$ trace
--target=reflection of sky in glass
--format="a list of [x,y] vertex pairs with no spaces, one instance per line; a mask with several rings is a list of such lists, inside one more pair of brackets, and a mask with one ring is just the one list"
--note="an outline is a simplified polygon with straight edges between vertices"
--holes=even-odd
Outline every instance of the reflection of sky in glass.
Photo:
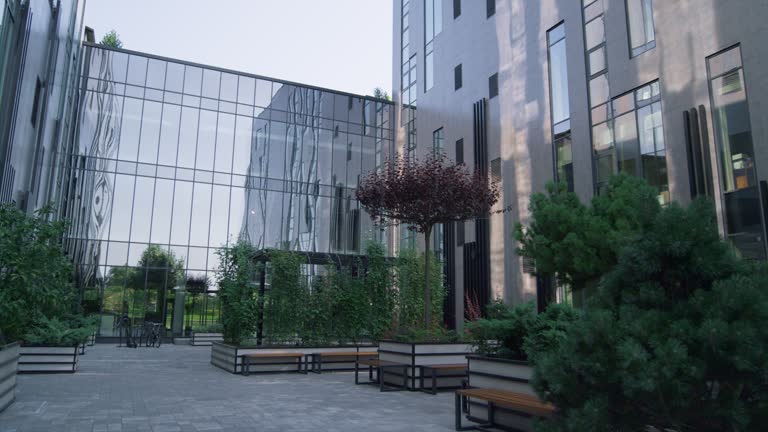
[[89,213],[72,228],[72,237],[103,242],[83,242],[92,254],[82,256],[80,264],[89,266],[95,263],[107,266],[135,265],[149,244],[163,245],[181,259],[189,272],[213,270],[217,264],[214,249],[242,237],[261,247],[276,247],[310,251],[359,253],[366,239],[378,232],[356,203],[353,190],[362,175],[375,168],[376,148],[391,149],[391,139],[390,124],[390,105],[356,97],[114,51],[88,47],[90,61],[84,70],[89,76],[79,128],[78,154],[88,157],[76,185],[89,204]]

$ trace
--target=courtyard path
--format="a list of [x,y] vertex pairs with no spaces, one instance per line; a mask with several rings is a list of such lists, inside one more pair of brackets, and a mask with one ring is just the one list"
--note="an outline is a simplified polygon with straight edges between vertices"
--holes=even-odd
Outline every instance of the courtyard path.
[[352,373],[294,374],[235,376],[209,364],[210,347],[164,345],[160,348],[118,349],[115,344],[98,344],[82,356],[79,371],[75,374],[49,375],[22,375],[18,376],[17,401],[0,415],[0,432],[103,432],[292,431],[353,431],[357,432],[412,431],[453,431],[453,400],[450,392],[433,396],[418,392],[381,393],[372,386],[355,386]]

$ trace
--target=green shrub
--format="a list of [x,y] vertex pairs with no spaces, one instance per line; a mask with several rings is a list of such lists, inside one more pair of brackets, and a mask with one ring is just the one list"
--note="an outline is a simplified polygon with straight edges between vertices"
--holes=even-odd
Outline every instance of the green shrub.
[[255,261],[256,249],[246,241],[239,241],[230,248],[221,248],[216,252],[220,259],[220,263],[216,275],[219,286],[218,294],[221,304],[221,317],[225,342],[237,345],[252,337],[257,327],[258,294],[255,289],[259,272],[263,266]]
[[537,314],[534,303],[530,302],[509,307],[496,300],[488,309],[488,318],[467,323],[467,330],[478,354],[495,357],[501,357],[524,361],[533,361],[537,352],[553,348],[560,344],[565,336],[565,331],[579,318],[579,313],[567,304],[552,304],[543,313]]
[[402,331],[394,336],[394,341],[409,343],[455,343],[464,342],[464,338],[454,330],[449,330],[442,327],[434,327],[430,329],[416,328],[402,330]]
[[[425,314],[424,295],[425,278],[424,271],[424,255],[412,249],[401,249],[396,261],[395,274],[395,281],[398,293],[399,328],[407,332],[412,330],[424,328],[424,318]],[[436,257],[432,254],[430,267],[432,270],[430,274],[432,309],[432,328],[438,328],[442,327],[444,301],[446,295],[444,285],[444,279],[440,264]]]
[[50,206],[41,209],[34,216],[30,216],[10,205],[1,205],[0,210],[0,271],[0,335],[9,341],[26,341],[28,335],[42,336],[37,331],[47,327],[50,320],[71,316],[76,310],[74,289],[71,281],[72,267],[61,246],[61,240],[66,228],[66,223],[62,221],[50,221],[53,211]]
[[96,317],[88,318],[75,316],[67,318],[43,318],[28,332],[24,336],[25,344],[35,346],[44,346],[63,347],[76,346],[87,341],[87,340],[95,331],[98,326],[98,320]]
[[634,239],[625,241],[615,266],[604,275],[594,294],[589,298],[582,318],[563,330],[555,345],[542,344],[535,353],[536,364],[533,384],[541,397],[559,407],[561,416],[541,424],[541,430],[584,431],[647,430],[649,426],[662,430],[714,432],[764,430],[768,421],[768,270],[763,264],[751,265],[737,258],[730,246],[720,240],[711,204],[696,200],[686,209],[674,203],[655,213]]

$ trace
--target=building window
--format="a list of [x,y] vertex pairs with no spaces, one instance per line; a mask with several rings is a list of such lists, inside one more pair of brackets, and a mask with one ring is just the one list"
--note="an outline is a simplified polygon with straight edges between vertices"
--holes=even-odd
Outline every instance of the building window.
[[653,0],[627,0],[627,15],[631,54],[632,57],[639,55],[651,49],[656,48],[653,15]]
[[716,142],[721,160],[721,172],[726,228],[728,238],[744,256],[753,259],[765,259],[764,223],[761,213],[760,189],[758,185],[753,139],[751,128],[749,107],[740,48],[736,46],[707,59],[709,77],[713,124]]
[[463,85],[462,69],[462,65],[460,64],[454,68],[454,74],[455,90],[456,90],[460,89]]
[[496,8],[496,0],[486,0],[487,14],[487,18],[489,18],[495,14]]
[[458,18],[461,14],[461,0],[453,0],[453,15],[454,19]]
[[498,73],[496,73],[489,77],[489,99],[498,96]]
[[555,176],[557,181],[566,183],[569,191],[574,191],[573,169],[570,118],[568,74],[565,33],[565,25],[562,23],[547,32],[549,65],[550,102],[555,161]]
[[434,37],[442,31],[442,0],[424,0],[425,20],[425,92],[432,88],[434,84]]
[[433,132],[433,153],[437,155],[443,152],[444,148],[444,129],[441,127]]
[[38,77],[36,81],[34,96],[32,107],[31,122],[33,127],[36,127],[37,123],[38,114],[40,107],[40,101],[42,94],[42,83]]
[[501,158],[495,158],[490,162],[491,180],[495,183],[501,182],[502,178],[501,162]]
[[626,94],[615,98],[611,101],[607,121],[599,124],[593,128],[593,145],[596,159],[598,190],[602,189],[613,174],[620,172],[644,178],[649,184],[657,189],[659,202],[664,205],[670,202],[666,161],[666,149],[661,108],[659,82],[653,82]]
[[348,110],[352,110],[353,106],[353,98],[352,96],[348,96]]
[[456,164],[463,164],[464,162],[464,142],[462,137],[461,139],[457,140],[456,143],[456,155],[455,160]]

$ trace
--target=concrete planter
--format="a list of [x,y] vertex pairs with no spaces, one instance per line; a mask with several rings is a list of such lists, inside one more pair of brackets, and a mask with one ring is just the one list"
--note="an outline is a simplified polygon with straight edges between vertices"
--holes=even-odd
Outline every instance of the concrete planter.
[[18,343],[13,343],[0,347],[0,413],[14,402],[15,398],[16,380],[19,356],[19,347]]
[[211,346],[213,342],[223,342],[223,333],[212,333],[192,332],[191,345],[196,346]]
[[22,346],[20,349],[20,356],[18,369],[19,373],[73,373],[77,370],[79,362],[78,356],[80,348],[79,346],[67,347],[56,347]]
[[[375,351],[375,346],[326,346],[304,347],[282,347],[278,346],[268,347],[240,347],[219,342],[213,342],[211,349],[211,364],[222,369],[234,374],[241,374],[243,368],[241,356],[248,354],[265,354],[278,352],[301,353],[305,355],[304,362],[308,354],[320,352],[348,352],[353,353],[359,351]],[[262,363],[285,363],[279,364],[259,365],[257,361],[251,361],[250,368],[250,373],[270,373],[293,372],[297,370],[296,360],[290,356],[285,358],[276,358],[264,359]],[[355,358],[351,356],[344,360],[334,359],[335,363],[323,363],[322,371],[345,371],[353,370]]]
[[[420,382],[420,365],[441,364],[454,364],[465,363],[467,355],[473,352],[471,343],[421,343],[401,342],[390,340],[380,341],[379,348],[379,359],[402,363],[410,365],[407,371],[408,375],[407,385],[410,390],[419,390]],[[437,389],[460,388],[462,384],[462,377],[437,378]],[[402,376],[388,374],[383,377],[387,384],[402,385]],[[429,385],[425,379],[425,386]]]
[[[467,356],[469,367],[468,386],[474,388],[487,388],[503,390],[535,396],[537,395],[529,383],[534,373],[532,366],[526,362],[506,359],[478,356]],[[533,420],[529,415],[500,407],[496,407],[495,418],[497,423],[502,426],[523,431],[533,431]],[[474,419],[487,420],[487,405],[482,402],[472,400],[469,405],[469,416]]]

